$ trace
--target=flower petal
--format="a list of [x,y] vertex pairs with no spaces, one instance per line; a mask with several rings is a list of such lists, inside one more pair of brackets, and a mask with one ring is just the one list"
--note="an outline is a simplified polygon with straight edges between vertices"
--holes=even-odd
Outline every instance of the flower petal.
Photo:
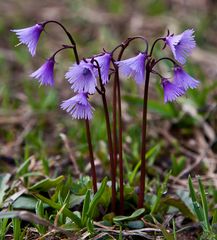
[[175,59],[182,64],[183,64],[186,62],[186,58],[190,55],[193,49],[195,48],[196,44],[194,38],[194,30],[192,29],[187,29],[189,30],[185,30],[182,34],[176,35],[171,35],[165,38],[165,43],[170,47]]
[[181,88],[178,86],[177,86],[166,79],[162,79],[162,86],[164,90],[164,101],[165,103],[174,101],[179,97],[185,94],[185,91]]
[[110,53],[106,53],[103,55],[95,58],[95,59],[99,64],[101,73],[102,81],[102,82],[105,86],[106,83],[108,83],[109,79],[109,72],[111,59],[111,55]]
[[145,65],[145,61],[147,57],[148,56],[144,53],[140,53],[135,57],[133,57],[129,59],[115,62],[118,66],[119,68],[120,76],[129,78],[130,77],[134,78],[137,84],[142,84],[144,81]]
[[15,32],[17,36],[20,41],[20,43],[27,45],[28,49],[32,56],[34,56],[36,52],[37,44],[39,40],[40,35],[43,30],[43,26],[41,24],[37,24],[31,27],[20,29],[10,31]]
[[78,64],[74,64],[70,67],[68,72],[65,75],[66,79],[72,84],[71,88],[76,92],[80,93],[82,92],[86,92],[91,94],[95,93],[96,89],[95,90],[97,83],[96,78],[94,73],[93,66],[91,63],[87,63],[83,61],[82,60],[78,66]]
[[37,70],[30,75],[30,77],[37,79],[41,85],[48,85],[53,86],[54,84],[54,66],[55,62],[53,58],[50,58]]
[[199,81],[195,79],[188,74],[179,66],[178,66],[174,68],[174,84],[175,84],[180,87],[184,89],[185,91],[190,88],[193,89],[198,87],[199,83]]
[[62,102],[61,107],[62,109],[67,111],[74,119],[88,119],[88,120],[92,119],[93,111],[93,109],[88,101],[86,93],[80,93],[71,98]]

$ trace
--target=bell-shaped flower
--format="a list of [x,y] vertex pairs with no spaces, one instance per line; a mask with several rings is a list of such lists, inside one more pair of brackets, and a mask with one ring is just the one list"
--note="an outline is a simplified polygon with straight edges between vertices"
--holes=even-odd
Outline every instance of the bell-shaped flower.
[[173,54],[175,59],[182,64],[183,64],[186,62],[186,58],[190,55],[193,49],[196,45],[194,38],[194,31],[193,29],[190,29],[186,30],[182,33],[178,35],[170,35],[165,38],[165,42],[170,48]]
[[80,93],[67,100],[63,101],[62,105],[61,103],[61,107],[64,111],[65,110],[75,119],[85,119],[89,120],[92,119],[93,111],[93,109],[90,104],[88,100],[87,93]]
[[171,82],[168,79],[164,78],[161,80],[161,84],[163,88],[164,92],[164,101],[165,103],[174,101],[179,97],[185,94],[185,92],[182,88]]
[[102,79],[102,83],[105,85],[109,80],[109,72],[111,59],[111,55],[110,53],[106,53],[101,56],[96,57],[94,58],[98,63],[100,67],[101,75]]
[[136,56],[125,60],[114,62],[118,65],[120,76],[123,77],[129,78],[131,77],[135,80],[137,84],[141,84],[144,82],[145,66],[145,62],[147,58],[147,57],[146,53],[140,53]]
[[180,66],[176,66],[174,69],[174,83],[175,85],[180,87],[184,89],[185,91],[190,88],[193,89],[198,87],[199,83],[199,81],[195,79],[185,72]]
[[30,77],[37,79],[39,81],[40,85],[48,85],[53,86],[54,84],[54,67],[55,61],[53,57],[52,57],[46,61],[41,67],[30,75]]
[[20,41],[20,43],[27,45],[28,49],[32,56],[34,56],[36,52],[37,44],[39,40],[40,35],[43,30],[43,26],[40,24],[35,24],[34,26],[26,28],[20,29],[11,30],[11,31],[16,33],[17,36]]
[[80,64],[74,64],[70,67],[68,71],[65,75],[66,79],[73,85],[71,87],[74,91],[79,93],[84,92],[91,94],[95,93],[96,89],[95,89],[97,85],[97,81],[94,72],[94,68],[93,64],[89,62],[81,61]]

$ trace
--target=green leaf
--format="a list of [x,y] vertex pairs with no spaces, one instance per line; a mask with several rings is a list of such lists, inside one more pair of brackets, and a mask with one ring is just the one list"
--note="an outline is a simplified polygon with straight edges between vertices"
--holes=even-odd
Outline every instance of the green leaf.
[[129,221],[127,224],[128,227],[132,229],[140,229],[144,227],[145,225],[143,221],[139,220],[134,220],[136,221]]
[[21,220],[18,218],[12,218],[13,231],[13,235],[14,239],[13,237],[14,240],[18,240],[22,239],[21,234]]
[[88,215],[91,220],[95,211],[95,209],[98,203],[99,202],[102,195],[105,189],[107,182],[107,177],[105,177],[102,182],[100,187],[96,194],[95,194],[93,199],[90,204],[89,211],[88,209],[87,215]]
[[[60,204],[56,203],[49,199],[45,197],[40,194],[36,193],[32,194],[43,202],[47,204],[53,208],[59,210],[63,207]],[[64,208],[62,212],[73,221],[74,221],[77,226],[82,227],[81,220],[75,213],[71,212],[68,208]]]
[[152,218],[154,222],[157,226],[162,232],[163,235],[166,240],[174,240],[174,238],[173,233],[169,233],[166,228],[155,219],[153,215],[152,214]]
[[85,197],[82,210],[81,220],[82,226],[85,226],[87,221],[88,220],[87,215],[86,213],[88,212],[90,204],[90,194],[91,194],[90,190],[88,190]]
[[202,202],[203,216],[205,223],[205,224],[207,231],[210,231],[211,229],[209,222],[208,215],[208,205],[206,196],[204,188],[200,178],[198,178],[199,187],[201,199]]
[[216,226],[217,222],[217,209],[214,209],[212,221],[212,225],[214,225],[215,224]]
[[42,180],[39,182],[30,187],[29,188],[30,191],[42,191],[46,192],[50,189],[57,186],[64,180],[64,176],[60,176],[54,179],[47,178]]
[[23,162],[19,167],[17,170],[17,174],[18,176],[22,176],[24,174],[28,172],[28,167],[30,163],[31,159],[32,158],[29,158]]
[[145,209],[143,208],[139,208],[141,209],[138,209],[135,211],[129,216],[117,216],[113,218],[113,221],[116,222],[126,221],[133,220],[137,218],[142,215],[145,211]]
[[189,174],[188,182],[190,194],[190,198],[191,197],[194,208],[194,210],[199,221],[202,223],[204,222],[203,214],[201,206],[197,200],[196,193],[195,193],[191,177]]
[[173,206],[180,210],[180,212],[182,212],[185,217],[187,217],[192,220],[195,221],[195,217],[194,215],[181,199],[177,199],[172,197],[164,197],[166,198],[162,198],[160,202],[168,205]]
[[78,195],[72,194],[70,196],[69,204],[69,208],[72,208],[76,206],[81,204],[82,202],[83,200],[84,202],[85,195],[80,195],[82,196]]
[[35,198],[28,196],[21,196],[15,200],[12,205],[14,209],[19,209],[34,210],[36,207],[37,202],[38,202]]
[[157,211],[160,205],[161,198],[163,194],[166,190],[167,186],[167,183],[171,174],[171,171],[169,171],[165,177],[164,182],[160,186],[157,192],[157,197],[154,203],[151,208],[151,214],[152,214]]
[[4,200],[5,193],[8,188],[8,182],[11,176],[11,174],[0,174],[0,207],[3,202],[3,198]]

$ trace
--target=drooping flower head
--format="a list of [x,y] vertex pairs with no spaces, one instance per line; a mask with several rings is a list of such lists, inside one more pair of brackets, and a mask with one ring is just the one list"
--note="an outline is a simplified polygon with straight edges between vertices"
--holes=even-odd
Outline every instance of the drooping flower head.
[[32,56],[34,56],[36,52],[37,43],[38,43],[40,35],[43,30],[43,26],[40,24],[35,24],[34,26],[26,28],[20,29],[11,30],[11,31],[16,33],[17,36],[20,41],[20,43],[27,45],[28,49]]
[[175,84],[180,87],[184,89],[185,91],[190,88],[192,89],[196,88],[199,84],[199,81],[195,79],[185,72],[180,66],[176,66],[174,69],[174,84]]
[[118,65],[119,69],[120,76],[129,78],[130,77],[134,78],[137,84],[141,84],[144,82],[145,66],[145,61],[147,57],[148,56],[144,53],[140,53],[135,57],[133,57],[125,60],[114,62]]
[[164,78],[161,81],[161,82],[164,92],[164,101],[165,103],[174,101],[179,97],[185,94],[185,92],[182,88],[171,82],[168,79]]
[[186,62],[186,58],[190,55],[193,49],[196,45],[194,38],[194,31],[193,29],[190,29],[186,30],[182,33],[178,35],[170,35],[165,38],[165,42],[170,48],[173,54],[175,59],[182,64],[183,64]]
[[55,61],[53,57],[52,57],[46,61],[41,67],[30,75],[30,77],[37,79],[39,80],[40,85],[48,85],[53,86],[54,84],[54,67]]
[[110,53],[105,53],[104,55],[96,57],[97,58],[94,58],[99,64],[101,72],[102,82],[104,84],[106,84],[109,80],[109,71],[110,67],[111,55]]
[[61,107],[64,111],[65,110],[75,119],[88,119],[88,120],[92,119],[93,112],[92,114],[93,109],[88,101],[87,94],[88,93],[80,93],[67,100],[63,101],[62,105],[61,103]]
[[96,91],[95,86],[96,88],[97,82],[94,72],[94,68],[93,64],[89,62],[81,61],[80,64],[74,64],[70,67],[68,72],[65,75],[66,79],[72,84],[72,87],[71,87],[74,91],[79,93],[84,92],[92,94]]

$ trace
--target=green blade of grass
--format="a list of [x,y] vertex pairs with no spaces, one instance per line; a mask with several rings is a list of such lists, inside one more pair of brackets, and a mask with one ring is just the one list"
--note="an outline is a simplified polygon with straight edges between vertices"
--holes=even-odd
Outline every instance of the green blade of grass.
[[191,197],[194,208],[195,213],[198,219],[202,224],[202,227],[204,222],[203,214],[201,206],[197,200],[196,193],[195,193],[191,177],[189,174],[188,181],[189,189],[190,193],[190,197]]
[[[152,148],[150,148],[146,154],[146,159],[148,159],[153,156],[157,155],[158,151],[159,152],[161,145],[159,144],[154,145]],[[136,165],[132,172],[129,176],[129,182],[131,186],[134,182],[136,175],[138,172],[141,165],[141,159]]]
[[[55,209],[59,210],[63,207],[60,204],[56,203],[49,199],[45,197],[38,193],[34,193],[33,195],[37,198],[41,200],[42,202],[47,203],[47,204]],[[64,214],[68,217],[73,221],[76,222],[74,223],[80,227],[82,227],[81,220],[77,215],[72,212],[67,208],[64,208],[63,210],[63,214]]]
[[93,199],[90,204],[89,209],[87,213],[87,214],[90,218],[91,219],[92,219],[96,206],[98,203],[105,189],[107,182],[107,177],[105,177],[102,182],[100,187],[96,194],[95,194]]
[[208,231],[212,230],[211,229],[209,222],[208,215],[208,205],[206,196],[204,188],[200,178],[198,178],[199,187],[201,199],[203,212],[203,219],[204,217],[205,226],[207,230]]
[[40,181],[33,185],[34,186],[29,187],[29,190],[32,191],[47,191],[51,188],[55,187],[62,183],[65,178],[64,176],[60,176],[54,179],[48,178],[47,178]]
[[90,190],[87,190],[83,205],[81,219],[82,226],[85,226],[86,224],[87,219],[87,215],[86,213],[88,212],[90,204],[90,192],[91,194]]
[[160,205],[161,198],[164,192],[166,191],[167,183],[171,174],[171,171],[169,171],[165,177],[163,184],[160,186],[157,192],[157,197],[155,202],[154,203],[151,208],[151,213],[149,214],[152,214],[157,211],[157,210]]

